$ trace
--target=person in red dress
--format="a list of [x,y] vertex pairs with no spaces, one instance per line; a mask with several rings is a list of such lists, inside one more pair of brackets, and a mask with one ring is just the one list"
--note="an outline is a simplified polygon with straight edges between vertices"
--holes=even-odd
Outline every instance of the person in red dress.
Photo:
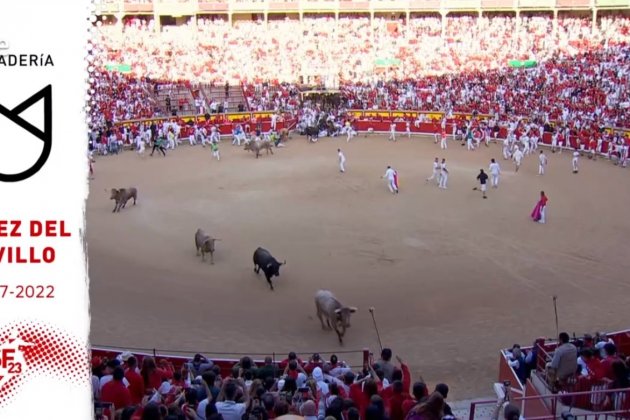
[[533,210],[531,214],[533,221],[544,224],[545,222],[546,206],[548,199],[543,190],[540,193],[540,198]]

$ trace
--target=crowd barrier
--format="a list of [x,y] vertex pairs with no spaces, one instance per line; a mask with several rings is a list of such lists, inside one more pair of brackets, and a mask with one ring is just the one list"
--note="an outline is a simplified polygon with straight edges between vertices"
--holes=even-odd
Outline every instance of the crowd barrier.
[[[354,119],[355,129],[359,132],[373,131],[386,133],[390,131],[390,125],[394,122],[398,133],[406,133],[406,121],[394,121],[395,119],[402,118],[407,121],[415,121],[419,115],[424,115],[428,121],[416,125],[412,123],[409,130],[414,134],[434,134],[440,132],[440,122],[445,114],[439,112],[398,110],[391,111],[385,110],[350,110],[346,113]],[[249,124],[252,131],[260,123],[262,132],[270,131],[271,127],[271,119],[272,111],[263,111],[261,112],[251,112],[211,114],[207,120],[205,115],[192,115],[177,117],[164,117],[123,121],[115,124],[117,126],[124,126],[129,127],[142,123],[146,124],[159,123],[166,121],[179,121],[185,124],[209,122],[218,126],[221,135],[231,135],[235,124]],[[296,118],[287,113],[276,122],[276,129],[293,128],[297,122]],[[452,135],[452,124],[463,119],[470,120],[473,114],[465,113],[454,113],[452,118],[447,120],[447,134]],[[570,148],[581,148],[589,151],[589,145],[584,143],[580,144],[578,136],[569,136]],[[622,128],[606,128],[607,133],[620,132],[625,137],[626,141],[630,146],[630,129]],[[552,139],[551,133],[545,132],[542,137],[541,144],[551,145]],[[506,127],[500,127],[497,138],[506,138],[507,131]],[[601,153],[608,153],[608,143],[604,142],[601,149]],[[492,117],[490,115],[478,114],[479,118],[483,119]],[[181,135],[186,137],[190,134],[186,132]],[[555,126],[555,122],[551,122],[550,126]]]
[[[264,357],[271,357],[274,363],[279,363],[287,358],[288,353],[275,352],[263,353],[244,353],[234,352],[224,353],[213,351],[164,350],[144,348],[122,348],[96,345],[91,348],[91,359],[112,360],[124,352],[130,351],[138,360],[138,366],[142,366],[142,360],[146,357],[153,357],[156,361],[164,359],[171,363],[175,369],[180,369],[186,363],[190,362],[197,353],[201,354],[221,368],[221,376],[226,377],[232,376],[232,368],[243,356],[249,356],[257,366],[264,366]],[[308,358],[317,352],[323,360],[329,360],[331,355],[336,354],[339,361],[345,361],[352,369],[361,370],[370,359],[370,350],[365,348],[360,350],[317,351],[301,352],[295,352],[303,362],[303,368],[308,362]]]

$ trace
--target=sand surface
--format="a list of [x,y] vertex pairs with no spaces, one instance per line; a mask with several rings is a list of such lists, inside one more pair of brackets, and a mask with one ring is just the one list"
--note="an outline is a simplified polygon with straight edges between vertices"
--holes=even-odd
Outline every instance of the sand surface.
[[[529,156],[517,175],[512,164],[502,160],[500,144],[470,152],[453,141],[444,152],[428,136],[389,142],[384,137],[324,139],[312,145],[296,134],[286,147],[259,159],[224,140],[220,146],[222,161],[212,160],[209,148],[182,146],[166,156],[141,157],[132,152],[98,158],[87,204],[87,228],[93,344],[207,352],[275,353],[281,359],[288,351],[311,352],[359,350],[366,347],[379,354],[379,347],[369,308],[374,307],[382,342],[409,363],[415,379],[420,373],[432,388],[439,380],[451,386],[451,400],[492,394],[491,384],[498,376],[498,349],[517,343],[528,346],[536,336],[555,336],[552,296],[557,294],[560,328],[571,333],[618,330],[628,326],[630,286],[630,173],[605,160],[580,159],[581,173],[571,174],[570,153],[549,154],[548,174],[537,177],[537,156]],[[341,347],[332,331],[323,331],[315,315],[313,296],[319,288],[330,288],[344,304],[359,307]],[[286,262],[271,292],[262,274],[253,273],[252,254],[261,245]],[[487,168],[490,158],[496,157],[504,170],[498,190],[489,189],[487,201],[473,189],[479,168]],[[196,256],[193,235],[199,226],[219,239],[214,266]],[[140,200],[115,215],[107,188],[137,186]],[[434,157],[446,157],[450,173],[448,191],[426,183]],[[548,195],[547,225],[536,224],[528,218],[542,188]],[[380,177],[389,163],[400,173],[401,194],[392,195]],[[337,147],[347,154],[347,173],[338,173]],[[360,354],[350,353],[340,357],[356,364]]]

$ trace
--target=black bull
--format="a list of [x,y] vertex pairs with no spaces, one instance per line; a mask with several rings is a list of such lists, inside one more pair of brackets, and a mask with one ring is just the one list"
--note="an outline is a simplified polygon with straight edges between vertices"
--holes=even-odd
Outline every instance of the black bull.
[[310,126],[305,128],[304,132],[307,136],[307,140],[310,141],[314,138],[317,139],[320,131],[318,127],[314,126]]
[[282,263],[278,262],[267,250],[260,247],[258,247],[255,252],[253,256],[254,267],[254,271],[258,274],[261,268],[265,275],[267,281],[271,289],[274,290],[271,280],[272,276],[279,276],[279,270],[281,266],[286,264],[286,260]]

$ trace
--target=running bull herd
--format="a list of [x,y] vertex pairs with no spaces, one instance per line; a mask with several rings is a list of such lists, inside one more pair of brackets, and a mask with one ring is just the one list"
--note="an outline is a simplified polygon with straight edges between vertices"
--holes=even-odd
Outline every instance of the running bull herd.
[[[340,344],[342,344],[346,329],[350,327],[350,320],[351,314],[356,312],[358,308],[345,306],[328,290],[319,290],[315,295],[316,314],[320,321],[323,329],[335,330]],[[280,267],[286,264],[286,260],[280,262],[266,249],[258,247],[253,254],[254,272],[259,275],[261,268],[271,290],[274,290],[272,278],[280,275]],[[195,233],[194,237],[197,256],[201,255],[203,261],[207,260],[205,255],[210,254],[210,264],[214,264],[215,243],[221,240],[207,234],[203,229],[199,228]],[[135,206],[138,194],[137,187],[112,189],[110,199],[115,201],[115,206],[113,212],[120,212],[132,198]]]

